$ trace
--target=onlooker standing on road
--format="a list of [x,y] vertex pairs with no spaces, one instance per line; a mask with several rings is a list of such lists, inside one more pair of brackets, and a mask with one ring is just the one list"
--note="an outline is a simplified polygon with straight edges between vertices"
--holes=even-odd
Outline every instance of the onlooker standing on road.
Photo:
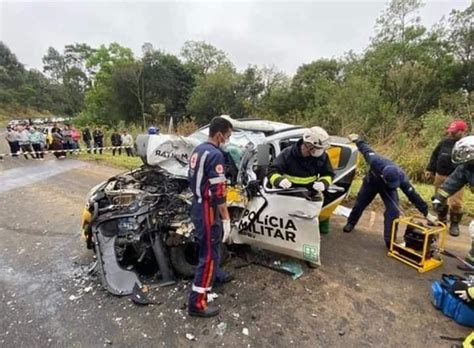
[[54,150],[54,156],[58,159],[66,158],[65,157],[65,152],[61,150],[63,150],[62,136],[60,132],[56,132],[52,133],[52,142],[50,145],[50,150]]
[[18,157],[18,153],[20,149],[17,137],[18,135],[16,129],[13,127],[7,127],[7,134],[5,138],[9,144],[10,150],[12,157]]
[[96,154],[97,150],[97,148],[100,148],[99,151],[100,154],[102,154],[103,141],[104,135],[102,131],[100,128],[96,128],[93,133],[94,147],[94,154]]
[[[112,146],[122,146],[122,138],[118,131],[115,128],[111,136],[111,140]],[[112,151],[113,156],[115,156],[116,151],[115,147]],[[118,149],[118,154],[121,155],[121,148]]]
[[[452,153],[455,143],[466,135],[468,128],[466,122],[459,120],[451,123],[447,130],[448,135],[438,143],[431,156],[430,160],[425,173],[426,180],[434,179],[435,194],[450,174],[456,169],[456,165],[452,161]],[[464,188],[461,188],[459,191],[449,197],[447,205],[443,206],[444,211],[438,211],[438,219],[443,222],[447,221],[448,211],[450,214],[450,222],[449,233],[453,236],[459,236],[460,233],[459,224],[462,218]]]
[[29,139],[31,143],[37,159],[43,160],[44,158],[43,150],[45,142],[44,136],[36,127],[32,127],[30,131]]
[[53,123],[53,126],[51,130],[51,133],[57,133],[62,134],[62,132],[61,128],[58,127],[57,123]]
[[32,150],[29,139],[29,131],[24,128],[26,127],[20,126],[19,128],[18,135],[18,139],[19,145],[21,149],[24,154],[25,159],[28,159],[27,153],[31,153],[32,158],[34,158],[32,154]]
[[[62,132],[63,141],[63,145],[65,150],[74,150],[74,142],[72,136],[72,131],[69,125],[65,125],[65,126]],[[69,151],[70,154],[72,154],[72,151]]]
[[122,136],[122,144],[125,148],[126,145],[126,151],[128,157],[133,156],[133,139],[132,135],[127,132],[127,130],[124,130]]
[[87,127],[83,129],[82,134],[82,138],[85,143],[88,150],[88,151],[86,152],[91,153],[91,146],[92,136],[90,131],[88,127]]
[[[79,142],[81,135],[79,131],[74,127],[72,125],[71,129],[71,133],[72,135],[73,145],[75,150],[80,150],[80,146]],[[78,154],[78,152],[75,153]]]

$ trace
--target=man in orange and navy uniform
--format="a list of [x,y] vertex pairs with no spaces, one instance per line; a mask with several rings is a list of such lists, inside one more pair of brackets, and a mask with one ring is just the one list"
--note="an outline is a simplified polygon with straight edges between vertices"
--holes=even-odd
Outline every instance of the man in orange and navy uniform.
[[207,142],[201,144],[194,149],[189,164],[189,176],[190,186],[193,193],[193,199],[191,211],[191,215],[199,245],[199,261],[196,271],[188,304],[188,312],[190,316],[211,317],[219,314],[219,307],[207,304],[207,293],[211,290],[216,276],[221,283],[232,280],[231,276],[219,269],[219,256],[220,244],[222,240],[226,241],[230,234],[230,219],[226,204],[226,180],[224,170],[225,161],[223,151],[232,133],[232,124],[226,119],[216,116],[211,122],[209,128],[209,137]]

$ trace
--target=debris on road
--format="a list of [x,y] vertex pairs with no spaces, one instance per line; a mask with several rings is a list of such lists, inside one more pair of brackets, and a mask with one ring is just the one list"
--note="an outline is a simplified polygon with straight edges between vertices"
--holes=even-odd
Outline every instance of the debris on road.
[[351,208],[347,208],[347,207],[340,205],[334,210],[334,215],[343,216],[347,218],[348,218],[352,210]]
[[248,336],[249,336],[249,332],[248,328],[243,328],[242,333],[243,335]]
[[287,262],[282,262],[279,267],[283,270],[287,271],[292,274],[292,279],[295,280],[299,278],[303,275],[303,271],[302,267],[300,263],[296,261],[285,261]]
[[219,336],[223,336],[227,328],[227,324],[224,322],[222,322],[217,325],[216,334]]
[[186,333],[186,338],[191,341],[194,341],[195,340],[195,336],[194,335],[190,333]]

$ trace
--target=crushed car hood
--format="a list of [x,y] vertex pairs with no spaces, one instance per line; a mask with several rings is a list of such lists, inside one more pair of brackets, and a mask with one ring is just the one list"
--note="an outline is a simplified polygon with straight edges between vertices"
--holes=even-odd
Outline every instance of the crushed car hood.
[[157,166],[178,177],[187,178],[187,170],[188,160],[191,155],[192,151],[200,142],[196,139],[178,136],[178,135],[142,135],[137,138],[137,151],[145,164],[152,166]]
[[[188,162],[194,148],[204,141],[200,139],[207,139],[207,135],[200,137],[195,136],[185,137],[167,134],[168,135],[139,135],[137,138],[137,152],[145,164],[152,166],[157,166],[177,177],[187,178]],[[265,137],[263,133],[259,133],[247,131],[235,131],[230,140],[229,150],[238,148],[242,151],[250,144],[257,145],[265,142]]]

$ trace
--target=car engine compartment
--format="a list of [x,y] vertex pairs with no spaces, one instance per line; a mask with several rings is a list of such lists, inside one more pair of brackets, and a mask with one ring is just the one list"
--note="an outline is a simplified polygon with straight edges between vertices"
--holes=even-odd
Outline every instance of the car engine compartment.
[[[89,199],[87,206],[92,216],[91,224],[85,234],[90,240],[90,246],[95,249],[104,283],[108,285],[118,283],[110,277],[126,277],[126,273],[135,273],[137,279],[130,281],[126,286],[110,292],[120,294],[130,293],[132,283],[143,282],[151,279],[165,279],[169,283],[175,278],[171,268],[181,274],[179,264],[183,263],[184,252],[178,253],[171,249],[176,248],[180,249],[187,243],[194,243],[193,231],[194,227],[191,222],[189,212],[192,196],[186,179],[172,176],[159,168],[144,165],[139,169],[112,177],[99,188]],[[192,265],[188,264],[188,270],[181,276],[189,276],[193,271]],[[113,271],[105,269],[113,264]],[[173,261],[178,263],[177,267],[173,267]]]

